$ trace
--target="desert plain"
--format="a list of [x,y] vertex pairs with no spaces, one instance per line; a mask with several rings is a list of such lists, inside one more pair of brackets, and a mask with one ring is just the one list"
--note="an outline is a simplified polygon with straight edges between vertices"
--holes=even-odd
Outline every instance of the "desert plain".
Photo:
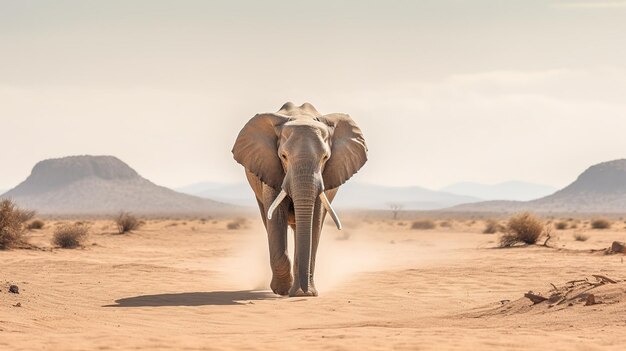
[[[33,248],[1,251],[2,269],[0,273],[0,350],[357,350],[366,349],[433,350],[623,350],[626,345],[626,267],[623,254],[607,255],[603,250],[613,242],[626,240],[625,223],[616,220],[611,229],[598,230],[585,227],[552,231],[549,249],[539,245],[497,249],[499,234],[482,234],[486,223],[481,219],[438,219],[434,229],[411,229],[411,220],[370,219],[347,215],[341,233],[327,221],[318,253],[315,283],[321,295],[310,298],[277,297],[269,289],[270,274],[265,233],[260,217],[252,215],[244,218],[150,219],[137,231],[119,235],[110,219],[87,220],[91,232],[83,247],[76,249],[58,249],[49,243],[55,227],[74,220],[46,219],[44,229],[30,231],[27,237]],[[534,303],[523,295],[529,292],[548,297],[561,290],[556,299]],[[12,284],[19,286],[19,295],[7,292]],[[584,232],[585,241],[576,241],[573,235]],[[596,303],[588,304],[586,298],[591,291]],[[617,283],[608,283],[592,275],[601,275]]]

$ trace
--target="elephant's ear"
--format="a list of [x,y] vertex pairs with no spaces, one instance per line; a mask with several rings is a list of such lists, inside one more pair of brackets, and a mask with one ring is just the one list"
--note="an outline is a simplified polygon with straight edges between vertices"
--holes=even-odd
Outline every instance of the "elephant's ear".
[[367,147],[362,133],[360,129],[349,115],[343,114],[331,114],[319,117],[320,121],[326,123],[331,129],[332,134],[331,139],[331,157],[326,163],[323,175],[325,189],[333,189],[338,187],[344,183],[351,177],[364,165],[367,160]]
[[260,179],[264,183],[276,189],[280,189],[285,175],[281,162],[277,154],[278,140],[281,126],[289,120],[289,117],[277,114],[269,113],[264,114],[258,114],[247,122],[240,132],[233,147],[232,152],[235,160]]

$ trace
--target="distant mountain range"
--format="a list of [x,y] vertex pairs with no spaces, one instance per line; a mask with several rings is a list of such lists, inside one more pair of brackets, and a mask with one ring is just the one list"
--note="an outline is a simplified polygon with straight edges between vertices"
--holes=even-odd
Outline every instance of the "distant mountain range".
[[19,185],[0,196],[2,198],[10,198],[22,207],[35,210],[43,214],[108,214],[123,210],[137,213],[190,214],[188,213],[209,214],[231,209],[235,206],[176,192],[170,189],[157,185],[142,177],[134,170],[122,161],[112,156],[71,156],[62,158],[41,161],[35,165],[29,177]]
[[[553,192],[557,190],[551,187],[537,184],[516,181],[492,185],[487,185],[475,183],[458,183],[438,191],[416,186],[397,187],[348,182],[341,187],[333,204],[338,208],[373,209],[389,209],[390,204],[400,205],[405,210],[427,210],[440,209],[462,204],[478,202],[493,199],[515,200],[526,198],[537,198]],[[180,192],[228,203],[244,206],[257,206],[254,194],[247,183],[241,183],[227,184],[215,182],[202,182],[175,189]]]
[[[171,214],[176,213],[200,213],[207,214],[231,211],[245,207],[256,207],[255,196],[247,183],[228,184],[213,182],[199,183],[177,189],[179,192],[157,185],[142,177],[128,165],[113,156],[72,156],[64,158],[45,160],[36,164],[28,178],[17,186],[3,194],[0,198],[11,198],[22,207],[36,210],[44,214],[105,214],[124,210],[139,213]],[[389,209],[390,204],[400,205],[404,210],[434,210],[441,209],[463,212],[510,212],[528,210],[540,212],[583,213],[611,213],[626,212],[626,160],[622,159],[594,165],[581,174],[576,181],[558,192],[548,186],[522,182],[509,182],[492,185],[472,183],[460,183],[448,186],[438,191],[415,186],[405,187],[395,187],[349,182],[341,187],[333,205],[338,208],[371,209]]]
[[187,194],[241,206],[257,206],[254,193],[247,183],[235,183],[201,182],[174,189],[177,190],[176,191]]
[[[480,200],[469,196],[463,196],[416,187],[391,187],[349,182],[341,186],[333,204],[336,208],[375,209],[388,209],[391,203],[400,205],[407,210],[424,210],[437,209]],[[225,202],[245,206],[257,206],[253,191],[247,183],[227,184],[222,184],[210,182],[203,182],[176,189],[181,192]]]
[[540,198],[552,194],[558,190],[557,188],[550,186],[539,184],[517,181],[511,181],[490,185],[471,182],[466,182],[458,183],[442,188],[441,191],[478,198],[485,200],[504,200],[527,201]]
[[621,159],[594,165],[583,172],[573,183],[551,195],[529,201],[491,201],[466,204],[453,207],[449,210],[458,211],[509,212],[527,210],[539,212],[580,213],[626,213],[626,159]]

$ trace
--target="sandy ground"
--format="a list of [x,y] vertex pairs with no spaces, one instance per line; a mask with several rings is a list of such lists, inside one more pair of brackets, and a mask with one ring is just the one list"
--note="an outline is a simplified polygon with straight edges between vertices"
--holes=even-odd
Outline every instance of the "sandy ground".
[[[599,287],[596,298],[603,303],[589,306],[577,302],[549,307],[547,302],[534,305],[522,295],[528,291],[549,293],[552,283],[559,287],[569,281],[601,274],[617,280],[626,279],[624,256],[592,253],[587,249],[608,247],[613,240],[626,241],[626,231],[619,227],[610,231],[586,230],[587,242],[574,241],[572,230],[557,231],[552,243],[561,250],[536,247],[496,249],[497,234],[481,234],[483,224],[455,221],[450,228],[411,230],[408,222],[370,222],[345,219],[342,233],[327,225],[320,250],[316,276],[319,298],[280,298],[268,291],[269,275],[267,248],[260,218],[252,218],[241,229],[227,230],[227,221],[172,220],[150,221],[138,232],[117,236],[111,221],[94,221],[86,248],[71,250],[51,248],[49,243],[55,223],[47,220],[47,228],[29,233],[30,241],[46,250],[16,250],[0,252],[0,350],[106,350],[321,349],[325,350],[400,349],[414,350],[473,349],[623,350],[626,344],[626,284]],[[20,286],[20,295],[7,293],[9,283]]]

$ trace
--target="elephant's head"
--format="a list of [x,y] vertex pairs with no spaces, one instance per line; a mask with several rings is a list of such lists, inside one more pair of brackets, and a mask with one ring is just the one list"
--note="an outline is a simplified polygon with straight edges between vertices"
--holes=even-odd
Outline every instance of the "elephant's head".
[[364,138],[359,128],[349,115],[343,114],[320,115],[311,104],[306,103],[298,107],[291,103],[287,103],[276,113],[258,114],[249,121],[240,132],[233,149],[234,158],[250,172],[254,174],[263,182],[280,192],[270,207],[267,214],[269,220],[276,208],[288,195],[293,202],[296,219],[296,251],[301,288],[306,293],[310,271],[310,260],[313,210],[318,197],[337,225],[341,230],[341,224],[323,191],[333,189],[343,184],[363,166],[367,158],[367,149]]

